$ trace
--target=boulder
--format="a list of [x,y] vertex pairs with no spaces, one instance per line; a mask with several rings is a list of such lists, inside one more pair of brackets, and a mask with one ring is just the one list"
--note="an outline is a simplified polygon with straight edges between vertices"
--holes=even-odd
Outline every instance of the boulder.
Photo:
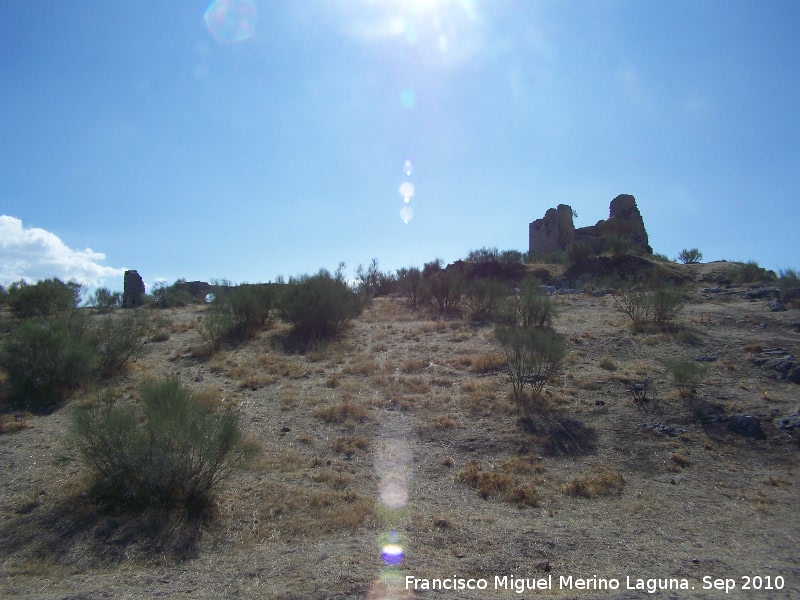
[[796,431],[800,431],[800,408],[796,413],[795,413],[786,417],[776,418],[773,422],[778,428],[788,432]]
[[755,416],[747,414],[738,414],[731,416],[728,420],[728,427],[734,432],[747,437],[752,437],[758,439],[766,439],[766,435],[762,429],[759,421]]

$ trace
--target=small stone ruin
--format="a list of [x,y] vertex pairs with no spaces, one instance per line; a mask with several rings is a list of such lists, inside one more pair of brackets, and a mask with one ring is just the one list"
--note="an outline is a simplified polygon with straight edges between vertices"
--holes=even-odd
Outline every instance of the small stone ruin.
[[573,243],[584,241],[596,255],[603,251],[608,239],[614,237],[620,238],[630,243],[633,248],[648,253],[652,253],[644,223],[633,195],[623,194],[613,199],[610,204],[609,219],[598,221],[595,225],[575,229],[573,218],[573,209],[568,205],[562,204],[547,210],[543,218],[533,221],[529,226],[529,252],[534,255],[543,255],[567,250]]
[[145,293],[145,285],[137,270],[126,270],[124,274],[124,283],[122,305],[123,308],[137,308],[143,304],[143,297]]

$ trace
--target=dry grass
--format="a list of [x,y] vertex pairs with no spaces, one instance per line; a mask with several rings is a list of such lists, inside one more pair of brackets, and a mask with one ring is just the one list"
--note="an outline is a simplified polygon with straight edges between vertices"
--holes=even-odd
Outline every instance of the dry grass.
[[29,420],[33,418],[33,414],[27,412],[22,413],[8,414],[0,414],[0,434],[8,434],[32,427]]
[[598,464],[593,465],[590,473],[577,476],[571,479],[565,487],[565,494],[586,498],[597,498],[620,494],[626,483],[624,477],[620,472],[616,471],[608,465]]
[[[299,349],[285,346],[283,323],[250,343],[228,348],[204,362],[188,355],[197,332],[179,327],[166,342],[149,346],[147,356],[114,385],[131,396],[140,378],[152,372],[179,372],[193,388],[208,386],[219,402],[236,406],[247,434],[261,440],[262,450],[252,465],[232,473],[215,498],[214,521],[201,531],[190,530],[176,543],[159,547],[158,528],[136,524],[114,527],[114,516],[98,518],[76,494],[58,495],[52,482],[77,480],[74,463],[57,463],[69,406],[47,415],[13,419],[33,426],[0,437],[4,474],[0,485],[0,596],[25,597],[67,597],[102,589],[115,596],[136,598],[151,595],[156,575],[164,597],[225,595],[233,580],[241,597],[364,598],[381,566],[377,541],[382,531],[398,530],[416,575],[535,573],[540,556],[567,573],[597,572],[609,546],[632,573],[648,573],[653,564],[671,564],[692,547],[714,558],[716,571],[734,573],[761,566],[789,572],[795,564],[797,529],[797,443],[772,425],[774,417],[794,412],[794,387],[742,358],[749,352],[780,346],[799,356],[797,333],[777,326],[780,319],[797,320],[793,314],[772,315],[762,302],[691,303],[686,318],[708,312],[716,326],[694,322],[703,337],[698,348],[688,348],[677,332],[636,335],[617,318],[613,306],[579,294],[562,305],[554,327],[564,334],[576,333],[568,368],[542,395],[541,414],[522,420],[508,397],[507,374],[490,328],[470,328],[462,321],[429,321],[430,314],[411,310],[403,300],[380,298],[337,339]],[[634,406],[626,385],[649,377],[664,390],[671,386],[665,358],[717,354],[699,397],[683,401],[673,392],[646,413]],[[757,414],[769,439],[748,440],[711,421],[735,412]],[[380,504],[384,468],[408,485],[408,504],[393,511]],[[410,462],[381,467],[380,450],[402,441]],[[687,431],[676,439],[640,425],[655,421]],[[680,525],[680,547],[664,543],[663,532]],[[741,319],[747,311],[771,324],[765,331]],[[174,322],[195,321],[195,309],[175,312]],[[629,534],[629,544],[618,545],[620,526]],[[748,551],[730,551],[746,535]],[[174,561],[192,558],[191,569]],[[173,520],[160,523],[180,530]]]
[[428,360],[417,358],[408,358],[401,364],[400,369],[403,373],[408,374],[416,373],[421,372],[427,369],[430,364]]
[[370,355],[360,355],[353,358],[353,360],[347,363],[342,370],[345,374],[351,375],[370,376],[380,372],[380,366]]
[[456,481],[477,490],[479,495],[485,499],[495,497],[507,502],[516,504],[520,506],[538,506],[540,501],[540,495],[538,491],[533,485],[524,483],[521,479],[513,474],[503,470],[484,470],[479,460],[471,460],[464,469],[456,474]]
[[365,422],[370,420],[370,415],[369,410],[362,406],[347,400],[344,400],[337,404],[320,408],[313,413],[327,423],[338,423],[336,424],[355,422]]
[[501,353],[486,353],[478,356],[473,360],[471,365],[472,371],[481,374],[485,374],[503,372],[506,368],[506,359]]

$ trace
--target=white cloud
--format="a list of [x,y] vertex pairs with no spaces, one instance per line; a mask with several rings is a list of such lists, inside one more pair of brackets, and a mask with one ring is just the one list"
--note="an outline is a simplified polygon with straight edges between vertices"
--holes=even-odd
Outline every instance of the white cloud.
[[12,282],[22,279],[33,281],[55,277],[65,281],[73,279],[91,288],[103,285],[106,279],[115,278],[121,283],[124,272],[124,268],[114,268],[98,264],[106,258],[103,253],[95,252],[89,248],[82,250],[75,250],[66,246],[58,236],[41,228],[25,228],[21,220],[10,216],[0,215],[0,284],[7,285]]

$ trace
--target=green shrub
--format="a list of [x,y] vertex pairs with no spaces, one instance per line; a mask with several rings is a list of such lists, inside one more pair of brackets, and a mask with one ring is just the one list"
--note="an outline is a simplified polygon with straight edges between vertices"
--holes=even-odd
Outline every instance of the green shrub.
[[738,266],[734,275],[734,280],[739,283],[753,283],[766,281],[770,279],[769,275],[766,270],[760,267],[756,261],[751,260]]
[[[519,408],[531,416],[537,412],[538,405],[535,400],[545,385],[558,371],[566,354],[566,345],[562,337],[548,329],[533,327],[496,327],[495,334],[505,353],[508,373],[513,388],[514,396]],[[531,388],[530,396],[522,393],[528,384]]]
[[92,498],[115,509],[145,510],[150,508],[169,509],[182,508],[195,509],[207,505],[212,488],[238,463],[253,453],[254,446],[244,443],[238,418],[231,410],[221,408],[215,398],[208,395],[199,395],[182,386],[176,377],[145,382],[139,389],[139,405],[122,405],[114,396],[108,396],[93,405],[78,408],[74,411],[70,440],[81,461],[90,472]]
[[184,307],[193,303],[195,299],[190,292],[180,286],[185,283],[185,279],[178,279],[171,285],[161,282],[156,283],[152,289],[151,294],[153,305],[159,308],[171,308]]
[[613,256],[621,256],[631,251],[631,244],[628,239],[618,236],[610,236],[606,239],[605,248],[606,251]]
[[691,395],[695,392],[697,387],[705,375],[706,369],[696,361],[688,360],[671,360],[666,362],[667,369],[671,373],[674,382],[680,393],[683,397]]
[[390,273],[380,271],[377,258],[373,258],[367,268],[359,264],[356,270],[356,274],[358,279],[358,289],[359,293],[372,297],[386,296],[394,292],[397,286],[397,279]]
[[10,388],[10,401],[13,406],[39,411],[46,411],[65,399],[66,395],[87,381],[93,373],[96,359],[94,347],[87,334],[88,324],[86,316],[75,311],[49,319],[33,318],[24,320],[15,325],[12,334],[4,338],[0,352],[0,363],[7,374]]
[[7,303],[8,298],[8,294],[7,291],[3,285],[0,285],[0,309],[4,307]]
[[464,298],[464,302],[470,313],[472,319],[479,322],[493,320],[502,301],[508,294],[507,286],[502,281],[486,278],[475,278],[466,287]]
[[680,252],[678,259],[684,264],[695,264],[700,262],[703,258],[703,254],[696,247],[691,249],[685,249]]
[[422,299],[422,273],[419,268],[415,267],[397,269],[397,278],[399,291],[408,299],[412,307],[416,307]]
[[797,270],[793,269],[779,270],[778,286],[781,292],[781,300],[786,303],[795,306],[800,304],[800,279]]
[[443,270],[440,270],[427,277],[423,277],[423,293],[430,303],[437,311],[438,315],[441,316],[454,313],[459,309],[462,297],[463,281],[462,277],[455,272]]
[[666,283],[658,282],[648,287],[643,284],[626,284],[617,289],[612,295],[618,310],[631,318],[634,330],[641,331],[648,324],[656,324],[663,329],[673,325],[683,309],[685,302],[685,297],[682,291],[678,288]]
[[75,308],[81,303],[83,288],[79,283],[72,281],[65,283],[55,278],[39,281],[32,285],[22,280],[12,283],[7,292],[7,299],[9,307],[16,316],[21,319],[36,317],[47,317],[63,313]]
[[534,327],[546,327],[550,325],[554,316],[554,310],[548,294],[542,287],[541,282],[535,278],[529,277],[521,282],[516,298],[517,323],[523,328]]
[[361,298],[347,285],[340,271],[334,277],[327,270],[321,270],[318,274],[310,276],[306,275],[291,279],[283,285],[278,296],[277,306],[279,317],[291,324],[296,334],[309,338],[317,338],[335,335],[351,320],[361,313],[362,307]]
[[146,345],[151,339],[154,333],[154,326],[147,309],[140,308],[121,315],[107,315],[94,326],[91,333],[96,351],[96,364],[100,374],[104,376],[111,376],[121,372],[124,366],[131,360],[140,357]]
[[121,305],[121,294],[117,292],[112,293],[107,287],[102,287],[96,289],[93,295],[89,300],[89,305],[95,308],[101,313],[105,313],[117,308]]
[[588,241],[584,240],[577,240],[570,244],[567,250],[567,259],[569,264],[578,266],[585,265],[593,255],[592,247]]
[[[274,298],[274,287],[269,284],[243,284],[229,290],[221,299],[222,303],[229,303],[233,321],[233,329],[232,334],[239,339],[249,339],[255,336],[256,332],[269,321]],[[218,296],[216,301],[221,300]]]

